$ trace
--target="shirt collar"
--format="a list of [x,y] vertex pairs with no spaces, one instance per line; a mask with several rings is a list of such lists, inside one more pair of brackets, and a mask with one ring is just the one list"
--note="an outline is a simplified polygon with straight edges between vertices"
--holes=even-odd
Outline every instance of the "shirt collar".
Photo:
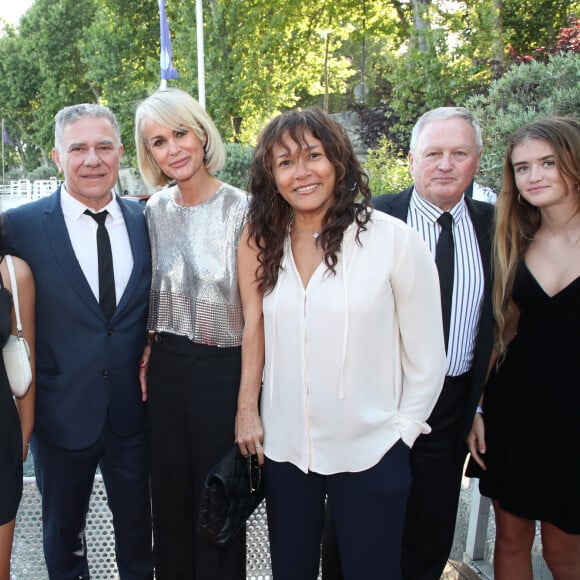
[[[414,187],[410,202],[410,207],[423,217],[423,218],[432,223],[436,223],[440,215],[445,212],[434,204],[430,202],[420,195]],[[464,195],[462,194],[461,199],[452,208],[448,210],[452,216],[455,224],[465,216],[466,206],[464,200]]]
[[[93,209],[84,204],[72,196],[67,190],[64,183],[61,187],[61,207],[65,217],[72,220],[79,220],[84,216],[84,212],[88,209],[92,212],[95,213]],[[99,211],[107,210],[110,215],[108,217],[114,221],[122,217],[122,213],[114,192],[113,192],[112,200],[104,207]]]

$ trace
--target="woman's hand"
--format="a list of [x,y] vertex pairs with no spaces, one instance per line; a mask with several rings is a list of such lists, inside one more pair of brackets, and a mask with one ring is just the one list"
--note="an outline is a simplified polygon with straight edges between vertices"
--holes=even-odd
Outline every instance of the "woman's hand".
[[240,452],[244,455],[252,455],[257,454],[259,459],[259,464],[263,466],[264,460],[264,455],[262,447],[264,436],[262,425],[257,406],[238,406],[238,411],[236,416],[235,425],[236,442],[240,448]]
[[486,453],[485,434],[485,427],[483,415],[482,413],[476,412],[473,422],[472,428],[467,438],[467,444],[472,457],[483,470],[486,470],[486,466],[482,455]]
[[145,348],[140,361],[139,366],[139,379],[141,387],[141,394],[142,401],[146,401],[148,397],[147,390],[147,383],[148,369],[151,350],[151,346],[149,343]]
[[264,435],[261,419],[259,413],[259,403],[264,363],[264,329],[262,309],[262,295],[258,287],[256,276],[259,266],[257,247],[249,237],[247,224],[237,251],[238,282],[244,318],[244,328],[241,347],[242,355],[242,365],[235,425],[235,433],[236,441],[243,455],[258,455],[260,466],[265,462],[262,446]]

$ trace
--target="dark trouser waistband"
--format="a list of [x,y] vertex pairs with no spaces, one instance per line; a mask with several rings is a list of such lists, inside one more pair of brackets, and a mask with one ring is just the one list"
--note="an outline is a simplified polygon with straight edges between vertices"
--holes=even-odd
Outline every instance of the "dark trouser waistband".
[[163,332],[154,334],[153,341],[154,344],[165,350],[185,354],[207,356],[219,356],[241,352],[241,346],[231,347],[221,347],[214,345],[199,344],[192,341],[187,337]]
[[469,382],[471,375],[471,371],[466,372],[460,375],[452,376],[446,376],[444,382],[444,386],[457,386],[466,384]]

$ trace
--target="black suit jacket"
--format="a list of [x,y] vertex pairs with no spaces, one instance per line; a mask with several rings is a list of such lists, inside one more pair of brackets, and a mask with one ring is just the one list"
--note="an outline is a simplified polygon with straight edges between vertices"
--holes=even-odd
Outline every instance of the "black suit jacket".
[[[463,442],[471,428],[474,415],[484,385],[493,346],[493,315],[491,293],[492,280],[491,265],[491,250],[494,216],[494,207],[488,203],[477,201],[465,196],[465,201],[477,236],[484,272],[484,292],[478,331],[474,351],[474,357],[471,369],[471,378],[459,443]],[[379,196],[373,199],[373,205],[377,209],[400,219],[406,223],[413,186],[398,194]]]

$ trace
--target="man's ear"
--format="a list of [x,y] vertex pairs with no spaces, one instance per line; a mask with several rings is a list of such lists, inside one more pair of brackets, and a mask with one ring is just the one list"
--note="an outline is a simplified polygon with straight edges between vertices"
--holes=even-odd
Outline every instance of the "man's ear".
[[59,152],[55,147],[54,149],[53,147],[51,157],[52,155],[52,159],[56,165],[60,173],[63,173],[63,169],[60,160],[60,156]]
[[480,164],[482,157],[482,155],[483,151],[480,151],[477,158],[477,161],[475,173],[478,173],[480,169]]
[[412,176],[414,164],[414,159],[413,154],[410,150],[408,154],[408,160],[409,170]]

